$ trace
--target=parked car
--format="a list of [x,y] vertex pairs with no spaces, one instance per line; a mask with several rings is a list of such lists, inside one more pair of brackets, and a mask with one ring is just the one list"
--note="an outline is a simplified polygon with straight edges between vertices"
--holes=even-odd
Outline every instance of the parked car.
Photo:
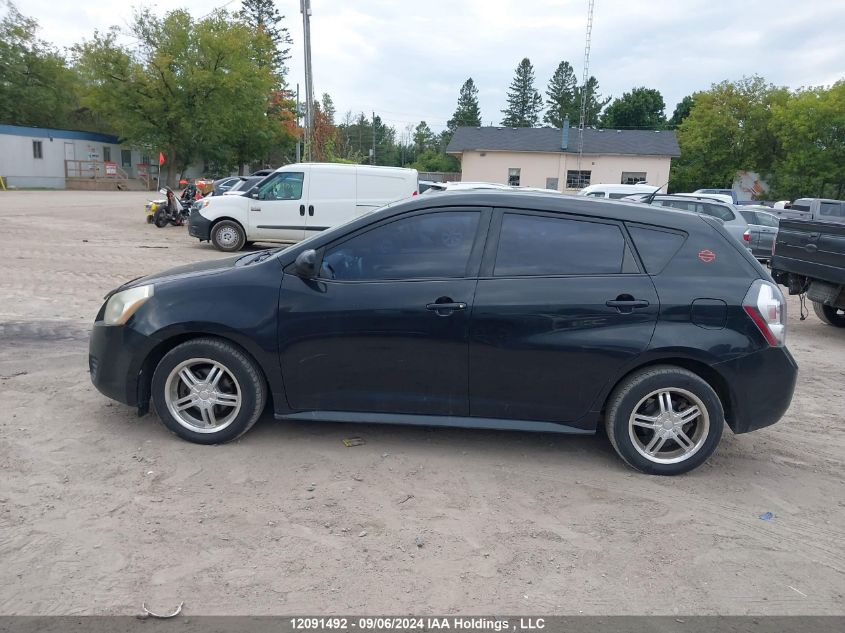
[[315,235],[298,245],[186,266],[132,281],[110,292],[96,318],[90,340],[89,366],[93,383],[104,394],[147,413],[151,399],[164,424],[179,437],[202,444],[224,443],[243,434],[257,421],[268,400],[277,419],[413,424],[585,434],[603,425],[615,450],[625,462],[644,472],[671,476],[701,465],[718,445],[725,422],[737,434],[774,424],[789,407],[798,368],[785,346],[785,299],[760,264],[711,217],[562,195],[474,190],[411,198]]
[[264,176],[249,176],[247,177],[242,177],[241,181],[236,184],[227,191],[225,195],[242,195],[266,177]]
[[420,194],[424,193],[429,189],[440,185],[444,183],[427,180],[420,180],[418,183],[418,191]]
[[460,181],[458,182],[445,182],[431,183],[423,193],[429,194],[450,191],[477,190],[510,190],[514,188],[504,184],[489,182]]
[[417,194],[418,171],[411,169],[327,163],[297,163],[282,167],[260,181],[241,195],[226,195],[205,200],[199,212],[192,213],[189,223],[189,234],[203,241],[210,241],[218,250],[232,252],[240,250],[246,243],[255,241],[296,242],[307,236],[345,222],[394,201]]
[[700,197],[693,197],[689,195],[678,196],[680,195],[658,195],[648,198],[644,201],[654,206],[659,206],[682,210],[705,215],[717,218],[723,222],[727,231],[736,239],[747,248],[750,248],[750,233],[748,224],[733,205],[721,202],[704,196]]
[[259,177],[264,177],[269,175],[275,172],[276,170],[269,168],[260,169],[250,174],[250,176],[256,177],[261,176]]
[[714,195],[718,196],[721,201],[733,204],[739,204],[739,198],[737,193],[734,189],[716,188],[701,188],[703,189],[698,189],[691,193],[698,195],[710,196]]
[[748,223],[750,234],[749,244],[753,255],[761,261],[770,261],[776,235],[778,231],[779,218],[770,212],[771,208],[763,206],[743,206],[737,210]]
[[780,221],[771,263],[773,277],[780,283],[788,287],[790,294],[806,294],[813,304],[814,312],[825,323],[838,327],[845,327],[845,201],[825,199],[801,199],[792,204],[793,208],[810,215],[810,219],[784,219]]
[[213,189],[210,195],[214,196],[218,196],[228,191],[239,183],[242,182],[245,177],[239,176],[232,176],[223,178],[214,181],[213,185]]
[[616,184],[597,184],[588,186],[580,190],[576,195],[602,198],[619,199],[636,194],[652,194],[660,188],[644,183],[630,185]]

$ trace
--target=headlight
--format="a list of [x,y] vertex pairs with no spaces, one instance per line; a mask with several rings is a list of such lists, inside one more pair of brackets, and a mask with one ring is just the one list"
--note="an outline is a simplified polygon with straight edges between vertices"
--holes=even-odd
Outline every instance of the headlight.
[[144,303],[154,294],[154,285],[145,285],[128,289],[115,294],[110,297],[107,303],[104,315],[104,323],[107,325],[123,325],[135,312]]

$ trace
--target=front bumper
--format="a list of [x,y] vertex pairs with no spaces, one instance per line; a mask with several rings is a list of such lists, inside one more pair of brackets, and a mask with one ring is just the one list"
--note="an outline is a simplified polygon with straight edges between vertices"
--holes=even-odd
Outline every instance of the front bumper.
[[135,366],[133,355],[130,350],[134,347],[129,340],[135,335],[124,326],[107,326],[101,321],[95,321],[89,341],[89,370],[92,382],[101,393],[112,399],[131,406],[136,406],[138,402],[138,389],[139,371]]
[[774,424],[781,418],[790,406],[797,378],[798,366],[786,347],[769,347],[733,360],[715,364],[714,368],[727,378],[731,394],[732,413],[728,422],[735,434],[745,433]]
[[209,241],[210,239],[211,220],[208,219],[201,215],[200,211],[196,208],[192,208],[189,218],[188,225],[188,232],[190,236],[197,238],[202,241]]

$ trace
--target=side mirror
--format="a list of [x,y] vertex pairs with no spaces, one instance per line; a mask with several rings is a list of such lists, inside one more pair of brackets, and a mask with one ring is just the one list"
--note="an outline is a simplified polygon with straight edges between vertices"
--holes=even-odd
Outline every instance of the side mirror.
[[316,265],[317,255],[315,249],[309,249],[300,253],[295,260],[294,271],[296,275],[304,279],[314,279],[317,275]]

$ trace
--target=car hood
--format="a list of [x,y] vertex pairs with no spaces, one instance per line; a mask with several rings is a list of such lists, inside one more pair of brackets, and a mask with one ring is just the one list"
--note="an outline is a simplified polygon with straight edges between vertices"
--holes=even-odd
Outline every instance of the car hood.
[[252,254],[241,254],[236,256],[222,259],[204,261],[180,266],[149,275],[136,278],[127,282],[111,291],[106,298],[118,292],[134,287],[155,283],[162,283],[222,273],[235,267],[240,259],[248,260]]

